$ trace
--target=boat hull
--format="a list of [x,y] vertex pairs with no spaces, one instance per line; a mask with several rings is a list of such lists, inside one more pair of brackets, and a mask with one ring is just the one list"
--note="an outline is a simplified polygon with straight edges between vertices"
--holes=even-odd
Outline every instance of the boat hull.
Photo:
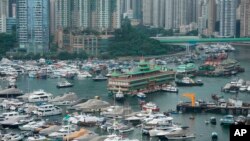
[[61,86],[57,85],[57,88],[69,88],[74,86],[72,85]]
[[183,86],[187,87],[198,86],[203,86],[203,83],[185,83],[177,81],[175,82],[177,86]]

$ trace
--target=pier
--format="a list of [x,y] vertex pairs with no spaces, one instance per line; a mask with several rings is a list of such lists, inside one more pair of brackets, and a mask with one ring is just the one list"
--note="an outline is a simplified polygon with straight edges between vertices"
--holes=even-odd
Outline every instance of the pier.
[[189,103],[180,103],[182,104],[178,104],[176,108],[177,112],[188,113],[210,113],[221,114],[226,115],[224,114],[241,115],[246,115],[250,114],[250,107],[233,107],[229,106],[225,107],[215,106],[211,106],[211,107],[203,105],[197,106],[191,106],[191,104]]

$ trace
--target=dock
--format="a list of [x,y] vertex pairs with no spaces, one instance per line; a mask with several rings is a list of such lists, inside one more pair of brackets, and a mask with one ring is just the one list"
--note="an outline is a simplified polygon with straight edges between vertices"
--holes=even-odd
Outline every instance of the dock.
[[250,114],[250,107],[241,107],[229,106],[225,107],[217,106],[207,106],[203,105],[197,106],[192,106],[191,103],[179,103],[176,108],[177,112],[188,113],[207,113],[224,114],[241,115],[246,115]]

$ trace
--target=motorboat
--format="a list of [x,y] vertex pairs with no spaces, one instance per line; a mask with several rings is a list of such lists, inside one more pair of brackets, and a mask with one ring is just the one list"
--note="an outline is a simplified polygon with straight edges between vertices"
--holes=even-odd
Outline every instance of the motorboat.
[[42,141],[47,140],[47,137],[39,135],[36,135],[28,137],[26,141]]
[[108,135],[106,139],[103,141],[140,141],[137,139],[132,139],[124,138],[124,137],[113,134],[112,135]]
[[9,120],[7,119],[14,118],[23,117],[24,118],[29,116],[27,115],[21,115],[17,112],[5,112],[7,113],[2,113],[0,116],[0,121]]
[[168,124],[170,125],[165,124],[167,125],[158,125],[152,129],[148,131],[150,132],[149,133],[150,137],[160,136],[165,133],[168,132],[169,132],[176,128],[180,128],[179,127],[173,124]]
[[32,121],[24,125],[19,126],[19,129],[25,131],[32,131],[37,128],[42,126],[45,125],[45,121],[43,120],[36,120]]
[[216,132],[212,132],[211,136],[212,140],[212,141],[216,141],[218,138],[218,134]]
[[149,102],[147,103],[143,105],[142,104],[142,108],[144,111],[148,111],[159,112],[160,110],[160,109],[155,103]]
[[189,133],[188,127],[179,127],[181,128],[176,128],[165,134],[165,138],[167,138],[169,140],[183,140],[194,139],[195,137],[193,133]]
[[115,95],[115,100],[119,101],[123,101],[124,100],[124,96],[123,92],[119,89],[119,90]]
[[243,85],[239,87],[239,91],[242,92],[248,91],[247,90],[248,86],[247,85]]
[[215,125],[217,122],[215,117],[211,117],[210,119],[210,123]]
[[0,125],[4,128],[18,128],[18,127],[27,123],[33,120],[32,118],[28,118],[29,116],[27,115],[23,115],[25,116],[12,117],[2,121],[0,121]]
[[188,77],[184,77],[180,80],[175,81],[176,85],[179,86],[202,86],[203,84],[204,83],[200,80],[195,81]]
[[66,126],[62,126],[61,130],[60,128],[59,131],[50,133],[48,136],[51,138],[61,138],[68,135],[69,134],[76,131],[76,127],[73,125],[64,125]]
[[246,122],[246,117],[241,115],[237,117],[236,116],[235,123],[235,124],[240,125],[244,125]]
[[65,81],[61,81],[63,82],[58,82],[57,87],[58,88],[66,88],[73,87],[73,84],[69,83],[71,82]]
[[77,95],[73,92],[68,92],[70,93],[66,93],[61,96],[57,96],[48,102],[51,103],[54,105],[62,106],[65,105],[71,105],[77,101],[78,100],[79,100]]
[[38,111],[34,113],[37,114],[39,116],[50,116],[62,114],[62,109],[59,107],[51,104],[47,104],[45,105],[39,106],[37,110]]
[[108,78],[102,75],[98,75],[93,78],[91,79],[94,81],[106,81]]
[[146,95],[144,93],[140,92],[137,94],[137,97],[141,99],[147,98],[146,97]]
[[24,136],[22,134],[14,133],[10,133],[3,135],[3,137],[1,139],[1,141],[18,141],[23,140]]
[[233,115],[228,115],[224,116],[224,117],[220,119],[221,125],[231,125],[235,123],[234,120],[234,119]]
[[162,88],[162,91],[173,93],[178,93],[178,88],[174,86],[170,85],[166,85],[168,86]]

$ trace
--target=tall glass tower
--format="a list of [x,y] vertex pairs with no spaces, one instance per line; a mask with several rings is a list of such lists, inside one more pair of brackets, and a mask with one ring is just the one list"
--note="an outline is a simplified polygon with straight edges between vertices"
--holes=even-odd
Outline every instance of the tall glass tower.
[[48,51],[49,45],[49,0],[18,0],[17,5],[17,27],[19,44],[19,48],[24,49],[29,53],[31,52],[36,54],[37,53],[44,53]]

